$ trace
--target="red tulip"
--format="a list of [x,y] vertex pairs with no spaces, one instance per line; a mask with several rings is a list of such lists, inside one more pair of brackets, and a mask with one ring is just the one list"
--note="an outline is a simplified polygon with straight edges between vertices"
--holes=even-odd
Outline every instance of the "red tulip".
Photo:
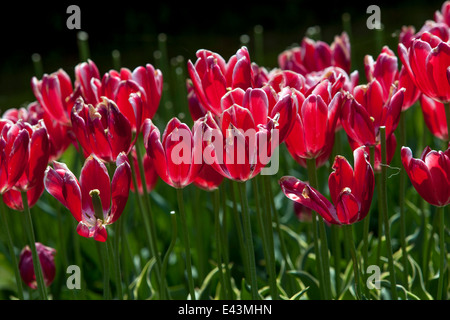
[[206,50],[200,50],[196,52],[197,60],[194,65],[189,59],[188,64],[188,70],[194,89],[194,91],[202,106],[215,115],[219,115],[223,110],[221,106],[221,99],[227,92],[229,88],[233,89],[238,88],[245,90],[250,87],[254,87],[255,83],[255,77],[247,48],[242,46],[229,60],[227,64],[219,54]]
[[431,98],[442,103],[446,103],[450,102],[450,86],[448,78],[450,63],[450,45],[438,37],[428,32],[424,32],[419,38],[413,39],[411,45],[408,49],[401,43],[399,44],[398,51],[400,58],[407,69],[416,86],[425,94]]
[[440,139],[444,141],[448,141],[448,131],[447,122],[444,104],[441,103],[430,98],[425,95],[421,95],[420,102],[425,123],[427,127],[433,135]]
[[1,163],[0,172],[0,194],[3,194],[14,186],[22,176],[28,163],[29,151],[29,145],[30,135],[27,129],[22,124],[22,120],[15,124],[8,120],[0,119],[0,159]]
[[[56,250],[50,247],[44,245],[38,242],[35,243],[35,244],[40,263],[45,284],[48,288],[54,280],[56,273],[54,258],[55,253],[56,255]],[[27,246],[21,251],[20,258],[18,267],[19,269],[20,275],[25,284],[32,289],[37,289],[36,275],[35,275],[33,262],[31,249]]]
[[299,73],[305,75],[311,72],[319,71],[331,66],[341,67],[345,72],[350,73],[350,44],[348,36],[344,31],[340,36],[336,36],[331,46],[322,41],[318,41],[316,42],[306,37],[302,41],[301,46],[286,50],[278,56],[278,62],[281,69],[286,70],[291,70]]
[[47,132],[41,120],[34,126],[20,120],[15,123],[2,119],[0,122],[1,135],[0,140],[0,158],[1,162],[0,175],[0,192],[3,196],[3,200],[6,205],[12,209],[22,211],[23,207],[21,192],[27,192],[28,200],[28,204],[30,208],[38,201],[43,192],[43,186],[42,182],[44,171],[49,159],[49,142]]
[[64,125],[70,125],[70,113],[76,99],[79,97],[81,93],[79,88],[73,91],[72,83],[70,78],[64,70],[60,69],[58,71],[51,74],[50,75],[44,74],[41,81],[34,77],[32,78],[31,83],[33,92],[37,100],[44,109],[46,113],[53,119]]
[[43,121],[48,133],[50,142],[50,152],[49,161],[56,160],[63,154],[70,144],[75,142],[75,138],[70,127],[52,119],[45,111],[38,101],[30,103],[26,108],[20,108],[18,109],[14,108],[6,110],[3,114],[3,118],[16,122],[20,120],[28,123],[32,126],[38,124],[39,120],[43,120]]
[[[119,72],[112,70],[104,75],[102,79],[102,94],[115,102],[121,111],[129,121],[134,130],[140,131],[140,127],[145,119],[151,119],[157,111],[162,93],[163,79],[162,72],[158,69],[155,70],[151,64],[147,64],[145,67],[139,66],[131,72],[128,68],[122,68]],[[142,102],[138,105],[136,101],[130,100],[130,94],[138,94]]]
[[195,186],[205,190],[210,191],[217,189],[220,185],[224,179],[224,176],[223,176],[215,170],[213,169],[211,165],[205,164],[202,167],[202,168],[197,176],[193,182]]
[[310,209],[315,211],[323,217],[326,222],[339,225],[347,224],[352,224],[365,218],[369,210],[373,196],[374,186],[374,175],[373,170],[368,160],[368,157],[363,148],[357,148],[354,152],[354,170],[344,157],[337,155],[333,167],[334,171],[330,174],[328,184],[333,204],[324,196],[316,190],[305,183],[293,177],[287,176],[280,179],[279,183],[285,195],[290,199],[297,202]]
[[[399,121],[403,103],[405,88],[398,89],[394,88],[391,93],[387,101],[383,101],[383,90],[381,85],[375,78],[367,85],[359,85],[354,90],[353,96],[348,95],[343,105],[341,115],[341,122],[353,149],[360,146],[378,146],[380,142],[379,128],[383,125],[386,129],[386,140],[390,145],[389,150],[395,149],[394,143],[396,143],[395,137],[392,137]],[[379,168],[379,159],[375,158],[375,169]]]
[[418,99],[420,94],[420,90],[418,90],[406,69],[402,66],[400,73],[398,71],[398,67],[397,58],[392,50],[390,50],[388,46],[384,46],[380,54],[374,62],[372,55],[366,55],[364,60],[366,77],[369,83],[376,79],[382,90],[382,101],[386,103],[388,101],[394,90],[404,88],[404,94],[402,111],[404,111],[414,104]]
[[343,99],[340,92],[332,96],[331,91],[332,85],[328,80],[324,80],[308,91],[306,98],[300,98],[298,113],[295,118],[295,122],[292,130],[286,140],[286,145],[291,155],[296,159],[300,158],[307,159],[314,159],[318,158],[329,151],[331,151],[334,140],[336,125]]
[[240,88],[229,91],[222,99],[222,106],[225,110],[217,122],[210,113],[197,121],[201,127],[205,142],[206,163],[211,164],[214,169],[226,178],[241,181],[245,181],[257,175],[268,162],[274,149],[285,140],[293,127],[294,115],[297,109],[297,101],[296,94],[290,91],[272,97],[278,99],[269,114],[270,105],[268,94],[262,89],[256,89],[248,88],[245,92]]
[[114,162],[121,152],[128,153],[132,145],[132,133],[130,124],[126,117],[121,113],[116,105],[113,101],[103,97],[103,101],[95,106],[89,104],[85,104],[81,97],[78,99],[71,113],[73,131],[82,148],[86,156],[94,154],[105,162]]
[[99,71],[96,65],[92,60],[88,59],[87,63],[86,61],[79,64],[75,67],[75,87],[79,87],[84,101],[88,104],[94,105],[101,102],[101,80]]
[[423,33],[427,32],[433,34],[441,39],[446,42],[450,39],[450,31],[448,27],[445,22],[441,21],[437,21],[427,20],[417,34],[413,26],[403,26],[399,36],[399,43],[402,43],[407,49],[411,46],[413,39],[420,38]]
[[404,167],[413,186],[422,198],[432,205],[440,207],[448,205],[450,202],[450,148],[444,152],[432,150],[428,147],[425,148],[420,159],[413,158],[413,156],[410,148],[406,147],[402,147],[401,152],[401,159]]
[[[127,157],[125,153],[120,153],[116,161],[116,168],[111,181],[106,165],[99,158],[94,155],[89,156],[86,160],[81,171],[79,182],[74,174],[69,170],[65,164],[54,161],[53,168],[49,166],[45,173],[44,184],[47,191],[67,208],[78,222],[77,233],[84,237],[92,237],[97,241],[104,242],[107,238],[107,232],[105,227],[117,221],[124,209],[128,198],[131,179],[131,169]],[[96,207],[94,198],[98,194],[101,208]]]
[[182,188],[192,183],[197,176],[202,166],[202,139],[201,134],[194,124],[193,132],[186,124],[180,122],[177,118],[172,118],[167,125],[164,132],[161,140],[160,132],[150,119],[146,119],[143,125],[144,144],[148,155],[153,162],[156,171],[161,179],[168,184],[176,188]]

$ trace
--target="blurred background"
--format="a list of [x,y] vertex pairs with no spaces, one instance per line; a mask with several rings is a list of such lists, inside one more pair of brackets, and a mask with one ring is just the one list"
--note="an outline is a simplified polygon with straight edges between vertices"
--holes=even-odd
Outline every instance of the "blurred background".
[[[300,42],[305,35],[331,43],[335,35],[339,34],[344,30],[343,17],[350,17],[353,70],[361,68],[364,54],[378,55],[382,44],[388,45],[396,52],[398,32],[403,25],[413,25],[417,29],[441,7],[443,1],[430,0],[426,1],[413,0],[393,1],[342,1],[334,2],[291,0],[272,1],[232,1],[212,2],[192,1],[98,2],[88,1],[48,3],[36,2],[26,3],[12,2],[3,8],[0,23],[1,44],[0,57],[0,111],[34,101],[29,79],[35,74],[31,57],[36,52],[42,57],[42,72],[50,73],[62,67],[74,80],[74,66],[81,61],[77,45],[77,30],[69,30],[66,26],[66,20],[71,15],[66,13],[67,7],[73,3],[81,8],[81,29],[89,34],[90,57],[98,65],[101,75],[114,67],[111,56],[112,50],[119,50],[121,55],[121,65],[132,69],[147,62],[158,65],[154,53],[159,49],[158,36],[164,33],[167,37],[167,62],[174,58],[183,66],[188,59],[195,60],[195,52],[202,48],[218,52],[227,60],[243,43],[248,46],[252,60],[269,68],[277,67],[277,56],[283,50]],[[365,12],[370,4],[377,4],[381,10],[382,31],[370,30],[366,27],[366,20],[370,15]],[[263,41],[264,57],[257,61],[254,56],[254,27],[263,26]],[[360,70],[361,82],[364,77]]]

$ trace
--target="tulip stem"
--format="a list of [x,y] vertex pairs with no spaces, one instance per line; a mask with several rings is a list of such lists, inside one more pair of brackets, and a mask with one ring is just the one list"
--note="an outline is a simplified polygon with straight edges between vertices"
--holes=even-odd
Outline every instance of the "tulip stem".
[[180,215],[180,219],[182,227],[182,233],[183,235],[186,254],[186,269],[187,273],[188,281],[189,292],[192,300],[196,300],[193,277],[192,272],[191,260],[190,243],[186,216],[184,204],[183,193],[183,189],[179,188],[176,188],[177,192],[177,196],[178,204]]
[[[166,252],[162,262],[161,279],[161,288],[164,288],[165,284],[166,275],[168,262],[170,255],[172,252],[176,244],[178,231],[177,230],[177,222],[176,218],[175,211],[171,211],[170,213],[172,230],[171,231],[172,238],[168,248]],[[169,298],[171,297],[166,297],[166,293],[163,289],[162,293],[164,293],[162,297],[163,297],[163,299]]]
[[[135,194],[140,212],[143,220],[147,238],[152,256],[155,257],[156,263],[156,267],[155,269],[157,278],[160,279],[160,264],[158,264],[158,260],[160,262],[159,256],[156,244],[156,237],[150,224],[149,219],[144,210],[144,205],[141,197],[138,192],[137,175],[134,161],[132,157],[131,153],[129,153],[129,161],[132,173],[132,180],[135,191]],[[141,175],[142,187],[146,189],[145,184],[145,180],[142,180],[142,175]],[[168,290],[167,286],[164,288],[159,288],[161,292],[160,291],[160,295],[163,290]],[[137,149],[136,152],[139,156],[139,152]],[[140,162],[139,157],[138,155],[138,162]],[[141,168],[139,172],[141,173]]]
[[358,263],[356,253],[355,245],[353,235],[352,225],[345,225],[344,228],[345,235],[348,239],[350,246],[350,251],[353,264],[354,275],[355,289],[356,298],[359,300],[361,297],[360,277]]
[[[408,274],[409,274],[408,267],[408,256],[406,238],[406,233],[405,210],[405,197],[406,173],[403,168],[400,172],[399,198],[400,214],[400,242],[402,250],[402,258],[404,281],[404,285],[405,289],[409,291],[409,287]],[[406,135],[405,116],[405,112],[402,111],[400,117],[399,125],[400,135],[400,146],[406,145]]]
[[276,274],[274,264],[273,247],[272,243],[274,242],[268,237],[272,236],[271,219],[269,225],[269,216],[271,217],[270,213],[266,211],[270,209],[270,204],[267,204],[268,197],[266,190],[265,199],[266,203],[264,215],[261,209],[259,190],[257,182],[261,177],[256,177],[252,179],[256,206],[256,211],[261,231],[262,241],[266,263],[266,269],[269,276],[269,285],[273,301],[278,299],[278,292],[276,280]]
[[245,242],[245,247],[247,250],[247,260],[249,264],[250,281],[252,297],[255,300],[259,300],[259,296],[257,283],[256,266],[251,226],[251,221],[249,212],[246,191],[246,182],[239,182],[237,183],[239,191],[241,203],[241,211],[242,215],[243,227]]
[[23,207],[24,208],[25,226],[26,230],[30,247],[32,254],[33,265],[37,283],[37,287],[39,294],[41,300],[48,300],[47,295],[46,288],[43,276],[41,263],[37,253],[35,236],[33,226],[31,214],[30,209],[28,205],[28,199],[26,190],[21,192]]
[[[319,229],[321,262],[323,274],[323,280],[322,284],[324,288],[323,293],[326,300],[330,300],[331,291],[331,287],[330,270],[328,252],[328,247],[325,226],[323,219],[319,216],[313,216],[313,222],[316,218]],[[318,190],[318,184],[316,163],[316,159],[307,159],[307,167],[309,182],[311,187]],[[317,234],[314,236],[317,237]]]
[[381,151],[381,177],[380,181],[381,187],[380,186],[381,209],[383,218],[386,241],[388,260],[390,278],[391,286],[391,294],[394,301],[398,299],[396,284],[396,278],[393,257],[393,253],[391,243],[389,223],[388,209],[387,196],[387,164],[386,141],[386,129],[383,125],[380,129]]
[[439,276],[438,285],[437,300],[446,300],[446,295],[443,290],[444,277],[445,271],[446,258],[445,239],[445,221],[444,217],[445,207],[438,207],[437,212],[439,220],[439,237],[440,245],[439,243],[440,249],[440,263]]
[[1,207],[2,211],[0,215],[2,216],[2,220],[5,230],[6,235],[8,240],[7,244],[10,252],[13,267],[16,281],[18,298],[21,300],[24,300],[22,281],[18,267],[17,259],[14,250],[14,246],[13,241],[9,228],[8,220],[6,216],[6,212],[4,212],[5,207],[2,200],[1,205]]
[[234,186],[234,184],[230,179],[229,183],[231,199],[233,203],[233,215],[235,222],[236,227],[240,246],[240,249],[243,254],[242,255],[242,259],[243,261],[245,278],[248,279],[250,278],[250,272],[249,267],[248,256],[245,252],[246,252],[245,241],[243,234],[244,234],[242,223],[242,222],[239,216],[237,208],[237,204]]
[[[371,210],[369,209],[368,213],[364,220],[363,231],[364,231],[363,238],[363,257],[364,265],[363,278],[365,282],[367,279],[367,273],[366,273],[368,265],[369,260],[368,255],[369,239],[368,241],[369,235],[370,218]],[[373,170],[374,170],[375,164],[375,146],[371,145],[370,147],[369,145],[369,151],[370,163]],[[369,288],[366,286],[364,286],[365,290],[365,293],[368,298],[369,295]]]
[[215,229],[217,257],[217,263],[220,279],[221,285],[222,283],[222,288],[224,295],[227,299],[230,299],[229,295],[231,295],[226,284],[223,267],[222,254],[222,239],[221,232],[220,211],[220,207],[219,203],[220,201],[220,197],[219,190],[213,190],[213,206],[215,221]]

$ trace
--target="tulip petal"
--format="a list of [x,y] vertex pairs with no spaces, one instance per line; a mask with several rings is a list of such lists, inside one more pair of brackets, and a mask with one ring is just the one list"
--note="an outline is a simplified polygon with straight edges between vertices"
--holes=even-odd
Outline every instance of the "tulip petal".
[[100,190],[100,198],[103,210],[103,216],[106,217],[110,208],[111,202],[111,189],[110,180],[106,166],[95,155],[91,155],[86,160],[80,174],[80,181],[82,200],[82,209],[84,213],[87,213],[91,217],[95,216],[92,200],[89,192],[95,189]]

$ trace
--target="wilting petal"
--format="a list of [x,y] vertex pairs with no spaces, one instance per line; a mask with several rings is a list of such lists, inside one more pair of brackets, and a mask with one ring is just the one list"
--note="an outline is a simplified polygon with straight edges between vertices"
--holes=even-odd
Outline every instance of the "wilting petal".
[[305,183],[293,177],[286,176],[281,178],[279,182],[283,192],[288,198],[301,204],[315,211],[323,217],[327,222],[334,223],[337,219],[335,208],[333,206],[325,197]]

